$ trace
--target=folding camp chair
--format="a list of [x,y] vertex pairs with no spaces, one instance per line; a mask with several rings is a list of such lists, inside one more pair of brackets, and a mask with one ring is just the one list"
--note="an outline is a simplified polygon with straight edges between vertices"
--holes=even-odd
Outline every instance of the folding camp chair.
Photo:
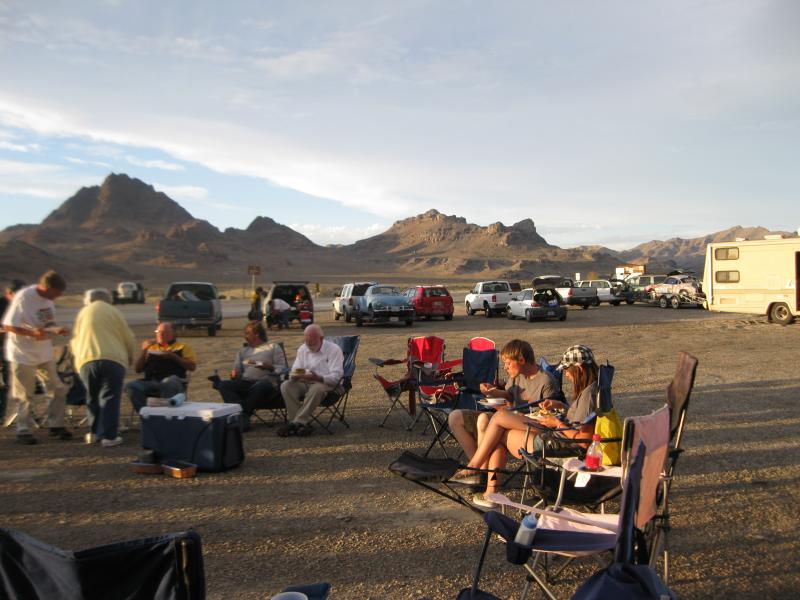
[[[390,406],[379,426],[383,427],[394,409],[399,408],[403,410],[406,416],[407,424],[406,429],[410,430],[417,423],[418,415],[416,409],[416,395],[421,386],[410,386],[409,381],[419,379],[419,374],[422,369],[428,370],[431,379],[445,376],[455,366],[460,365],[460,360],[448,362],[444,362],[445,343],[443,339],[435,336],[408,338],[406,358],[400,359],[388,359],[368,358],[377,367],[373,375],[389,398]],[[394,380],[388,380],[377,371],[382,368],[393,365],[403,365],[406,369],[399,378]],[[404,406],[400,400],[404,393],[408,393],[408,406]],[[430,363],[430,369],[425,368],[426,363]],[[428,393],[429,390],[423,390],[419,393]],[[431,394],[436,390],[430,390]]]
[[57,598],[61,600],[104,600],[110,598],[147,598],[153,600],[203,600],[205,596],[205,579],[200,536],[193,532],[181,533],[127,541],[76,551],[65,551],[39,541],[19,531],[0,529],[0,598]]
[[473,350],[493,350],[497,347],[494,341],[484,337],[474,337],[469,340],[468,347]]
[[[527,550],[513,543],[519,524],[511,518],[492,511],[485,517],[488,529],[480,556],[484,557],[492,533],[496,533],[507,542],[508,556],[514,563],[523,565],[528,575],[520,598],[525,598],[531,582],[535,582],[548,598],[556,600],[550,586],[573,560],[614,550],[620,542],[634,548],[639,562],[646,563],[648,559],[646,541],[640,532],[656,515],[657,494],[669,448],[669,408],[665,406],[649,415],[626,419],[623,447],[625,471],[618,467],[611,467],[590,477],[605,476],[622,477],[626,491],[622,498],[619,515],[584,513],[566,508],[556,510],[536,508],[513,502],[500,493],[487,496],[499,504],[539,515],[538,526],[531,549],[534,556],[529,563]],[[573,459],[565,464],[566,469],[578,471],[582,466],[582,461]],[[474,581],[475,587],[480,574],[481,559]],[[640,483],[638,495],[633,487],[638,479]],[[628,518],[633,520],[634,528],[626,527]],[[641,459],[641,478],[637,473]],[[562,564],[557,566],[555,560],[561,560]]]
[[[480,390],[480,383],[496,384],[498,373],[498,353],[496,349],[482,350],[475,350],[466,347],[463,351],[461,361],[462,371],[452,374],[451,381],[455,381],[458,385],[455,396],[447,394],[434,398],[432,402],[424,400],[419,403],[428,418],[434,434],[433,438],[423,456],[427,456],[437,444],[447,458],[448,454],[445,444],[448,438],[452,437],[448,425],[448,417],[453,410],[479,410],[478,400],[484,396]],[[420,387],[424,387],[425,380],[421,379],[419,383]],[[453,385],[447,379],[445,385]]]
[[[340,337],[328,337],[327,340],[339,346],[343,353],[343,376],[333,390],[326,395],[311,418],[330,434],[332,434],[330,427],[333,420],[338,419],[345,427],[350,428],[345,419],[345,413],[349,392],[352,387],[352,379],[356,366],[356,356],[361,336],[342,336]],[[329,416],[325,423],[325,416]]]
[[[286,422],[286,410],[284,402],[280,392],[280,384],[287,379],[290,370],[289,368],[283,341],[277,342],[283,354],[285,363],[287,367],[280,372],[276,372],[277,378],[275,388],[272,392],[261,397],[254,407],[253,416],[261,422],[270,427],[274,426],[278,421]],[[267,420],[259,414],[259,411],[267,411],[271,418]]]
[[650,565],[655,568],[660,556],[662,560],[662,578],[665,583],[669,584],[669,557],[668,534],[670,530],[669,497],[669,493],[678,459],[682,453],[682,440],[687,410],[696,375],[698,359],[683,351],[678,353],[678,359],[675,372],[666,392],[666,402],[670,409],[670,449],[666,468],[658,498],[658,507],[656,516],[650,523],[646,532],[651,552]]
[[[544,432],[539,433],[544,443],[541,452],[529,452],[525,449],[520,449],[520,453],[529,466],[529,471],[533,474],[524,484],[522,500],[524,502],[529,489],[539,500],[542,505],[548,504],[578,506],[593,511],[603,507],[604,503],[618,496],[622,492],[619,484],[610,478],[592,478],[587,485],[576,487],[574,483],[574,477],[565,479],[561,466],[564,459],[571,457],[582,458],[585,453],[587,440],[578,438],[566,438],[555,432]],[[598,390],[593,401],[593,410],[586,419],[587,423],[595,421],[595,433],[600,433],[597,427],[601,417],[610,416],[617,419],[612,400],[611,387],[615,368],[607,363],[598,368]],[[607,454],[619,454],[619,443],[622,438],[602,436],[600,444],[609,445]]]

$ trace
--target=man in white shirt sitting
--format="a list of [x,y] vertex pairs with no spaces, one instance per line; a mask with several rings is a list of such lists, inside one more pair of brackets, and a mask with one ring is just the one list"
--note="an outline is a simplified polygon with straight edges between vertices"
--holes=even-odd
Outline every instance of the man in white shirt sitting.
[[313,433],[313,428],[309,423],[314,412],[328,393],[338,384],[343,375],[343,353],[336,344],[325,340],[322,328],[318,325],[312,324],[305,329],[304,336],[305,343],[299,349],[288,380],[281,385],[281,393],[286,405],[288,422],[277,430],[277,434],[282,437],[293,435],[305,436]]

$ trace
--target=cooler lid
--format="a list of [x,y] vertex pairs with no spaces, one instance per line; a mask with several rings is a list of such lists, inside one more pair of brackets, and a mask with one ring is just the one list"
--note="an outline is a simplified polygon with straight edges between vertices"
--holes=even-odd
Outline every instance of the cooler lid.
[[140,412],[140,417],[145,418],[152,416],[159,416],[169,418],[176,418],[180,419],[190,417],[210,419],[236,414],[241,412],[241,408],[240,404],[218,403],[187,402],[182,405],[175,407],[157,407],[143,406]]

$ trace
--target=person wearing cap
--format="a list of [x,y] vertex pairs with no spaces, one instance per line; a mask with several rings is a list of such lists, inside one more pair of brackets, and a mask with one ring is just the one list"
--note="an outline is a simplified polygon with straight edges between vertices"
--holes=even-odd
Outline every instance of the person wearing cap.
[[[560,400],[564,398],[559,385],[551,374],[538,367],[533,348],[526,340],[514,339],[505,344],[499,353],[509,378],[505,387],[482,383],[480,387],[481,392],[487,396],[504,398],[507,404],[500,409],[541,400]],[[459,443],[468,458],[472,458],[491,416],[487,412],[462,409],[451,411],[448,417],[448,426],[453,435]]]
[[[569,405],[558,400],[544,399],[539,406],[550,411],[567,410],[563,417],[550,415],[534,418],[506,410],[499,410],[491,418],[482,436],[477,449],[466,468],[456,473],[453,479],[459,481],[474,475],[475,470],[495,470],[505,467],[509,452],[519,459],[519,449],[524,447],[530,452],[541,450],[543,443],[538,433],[556,430],[556,434],[571,438],[586,438],[589,444],[595,425],[589,418],[592,411],[592,400],[597,392],[598,368],[591,349],[583,345],[575,345],[567,349],[560,362],[565,377],[571,382],[573,390],[573,400]],[[495,504],[484,496],[497,490],[497,479],[489,476],[485,493],[475,495],[472,503],[485,508],[494,508]],[[513,379],[514,364],[508,365],[504,359],[504,365]]]
[[65,405],[67,388],[60,379],[55,364],[52,337],[56,335],[68,335],[68,328],[56,326],[54,301],[62,295],[67,285],[65,279],[56,272],[51,270],[43,274],[37,284],[24,287],[15,294],[2,321],[6,333],[5,348],[5,358],[10,364],[12,395],[17,399],[16,438],[17,443],[29,445],[38,443],[30,431],[34,423],[30,409],[30,403],[35,394],[37,376],[43,384],[50,399],[47,409],[49,434],[62,440],[72,439],[72,433],[64,427]]

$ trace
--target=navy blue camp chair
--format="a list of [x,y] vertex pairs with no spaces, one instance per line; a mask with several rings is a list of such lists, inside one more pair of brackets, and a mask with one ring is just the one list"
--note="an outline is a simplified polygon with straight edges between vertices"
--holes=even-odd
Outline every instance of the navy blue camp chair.
[[331,425],[334,419],[338,419],[345,427],[350,428],[345,418],[345,414],[348,397],[352,386],[352,379],[356,366],[356,357],[360,341],[360,336],[342,336],[340,337],[326,337],[325,339],[339,346],[343,353],[343,376],[333,390],[327,394],[311,418],[330,434],[332,434]]

